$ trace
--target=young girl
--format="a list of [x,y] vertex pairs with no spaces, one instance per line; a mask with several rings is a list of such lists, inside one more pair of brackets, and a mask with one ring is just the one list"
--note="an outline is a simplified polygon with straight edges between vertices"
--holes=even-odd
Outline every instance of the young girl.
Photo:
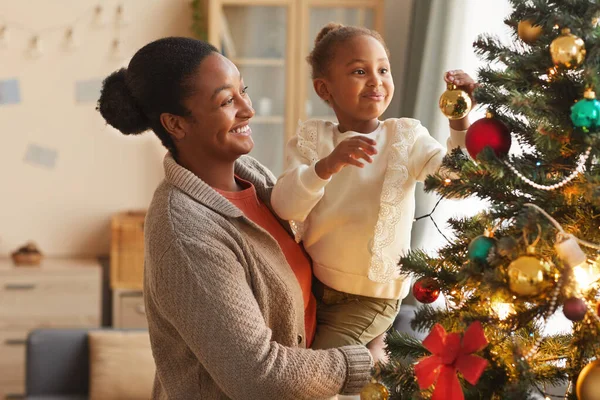
[[[366,344],[377,338],[370,346],[383,347],[383,335],[391,326],[399,310],[399,302],[409,293],[410,279],[400,274],[399,259],[410,247],[410,238],[415,206],[414,194],[416,183],[439,168],[446,151],[417,120],[406,118],[379,120],[392,99],[394,87],[386,45],[378,33],[364,28],[328,23],[317,36],[314,49],[307,59],[312,68],[313,85],[317,94],[334,109],[339,124],[315,119],[300,124],[296,136],[288,143],[286,151],[286,169],[279,179],[272,193],[272,207],[281,218],[291,221],[298,241],[302,240],[313,261],[314,274],[317,279],[317,330],[312,348],[329,348],[349,344]],[[450,121],[450,137],[447,143],[448,150],[464,145],[465,131],[469,125],[466,119]],[[449,71],[444,78],[471,94],[475,87],[474,81],[463,71]]]

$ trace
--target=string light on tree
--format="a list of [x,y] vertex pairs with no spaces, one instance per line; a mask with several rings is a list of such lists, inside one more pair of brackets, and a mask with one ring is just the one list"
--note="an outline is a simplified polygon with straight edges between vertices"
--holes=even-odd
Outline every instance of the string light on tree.
[[577,36],[570,33],[571,32],[569,28],[562,28],[560,36],[553,40],[550,46],[550,51],[552,59],[555,65],[561,66],[570,69],[575,68],[582,64],[585,58],[586,53],[585,44],[583,40]]
[[597,286],[600,279],[600,272],[597,260],[593,261],[588,260],[578,265],[573,268],[573,274],[579,290],[583,293],[588,291]]
[[558,73],[558,68],[555,66],[548,68],[547,74],[544,77],[547,82],[552,82],[556,77]]
[[597,283],[600,278],[600,271],[598,267],[597,260],[589,260],[579,245],[577,239],[574,235],[559,231],[555,245],[555,249],[557,254],[566,265],[570,268],[576,285],[576,292],[582,294],[586,293]]
[[514,305],[510,302],[499,300],[494,300],[491,304],[491,308],[500,321],[504,321],[511,315],[515,314],[515,310]]

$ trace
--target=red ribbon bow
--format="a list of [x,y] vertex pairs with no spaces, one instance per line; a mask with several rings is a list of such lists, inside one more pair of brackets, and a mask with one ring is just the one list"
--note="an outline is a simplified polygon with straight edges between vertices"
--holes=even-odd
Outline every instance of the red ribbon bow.
[[488,364],[487,360],[472,354],[486,347],[488,343],[480,322],[476,321],[470,325],[462,338],[459,333],[447,333],[441,325],[436,324],[431,332],[423,342],[424,347],[433,354],[421,360],[415,367],[416,378],[421,389],[425,389],[434,384],[436,385],[431,400],[465,400],[461,385],[455,372],[459,371],[470,384],[475,385]]

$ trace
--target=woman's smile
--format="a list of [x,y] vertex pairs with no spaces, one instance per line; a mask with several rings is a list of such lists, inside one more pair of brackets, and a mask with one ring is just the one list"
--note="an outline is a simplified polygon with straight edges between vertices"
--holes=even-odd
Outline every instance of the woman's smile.
[[229,133],[236,136],[251,136],[252,132],[251,129],[248,124],[244,124],[246,125],[239,126],[235,128],[230,130]]

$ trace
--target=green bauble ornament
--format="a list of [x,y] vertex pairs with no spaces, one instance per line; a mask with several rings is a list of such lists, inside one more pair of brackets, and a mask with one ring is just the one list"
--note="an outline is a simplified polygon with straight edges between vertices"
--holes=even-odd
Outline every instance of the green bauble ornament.
[[486,265],[488,265],[491,257],[495,254],[496,244],[497,242],[495,238],[485,235],[480,235],[471,241],[468,247],[468,256],[471,261]]
[[595,97],[595,93],[590,89],[586,89],[584,95],[584,99],[577,101],[571,108],[571,118],[573,125],[586,131],[590,129],[594,129],[600,126],[600,102]]

